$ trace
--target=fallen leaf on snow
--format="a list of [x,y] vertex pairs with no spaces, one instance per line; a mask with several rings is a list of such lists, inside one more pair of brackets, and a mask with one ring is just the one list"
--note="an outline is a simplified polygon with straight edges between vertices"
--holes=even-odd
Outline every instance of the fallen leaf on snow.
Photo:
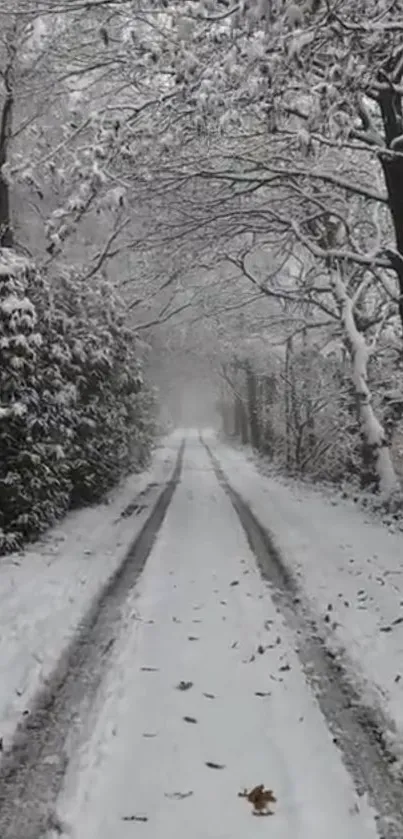
[[292,670],[289,664],[284,664],[286,665],[282,665],[279,669],[280,672],[284,672]]
[[216,698],[215,695],[208,693],[203,693],[203,696],[209,699],[214,699]]
[[191,681],[187,681],[181,680],[179,684],[177,685],[177,689],[181,691],[186,691],[192,688],[193,687],[193,683]]
[[177,800],[182,800],[192,796],[194,794],[193,791],[189,791],[185,793],[179,792],[169,793],[165,793],[165,797],[170,799]]
[[253,814],[257,816],[266,816],[273,815],[273,811],[270,808],[270,804],[275,803],[277,799],[274,795],[272,790],[264,788],[264,784],[258,785],[248,792],[246,788],[243,792],[238,793],[238,796],[246,798],[253,806]]
[[239,580],[233,580],[230,584],[231,588],[232,587],[239,585]]
[[191,641],[197,641],[200,639],[196,636],[188,636],[188,640]]
[[107,643],[104,648],[103,650],[103,654],[106,655],[112,647],[114,644],[116,639],[115,638],[111,638]]
[[392,621],[392,626],[396,626],[402,623],[403,623],[403,617],[400,617]]
[[145,732],[142,734],[143,738],[154,738],[158,735],[155,733],[151,733]]
[[189,716],[185,716],[184,715],[183,720],[188,723],[197,724],[197,719],[193,717]]
[[149,672],[158,672],[159,668],[144,666],[140,668],[142,670],[140,671]]
[[255,695],[261,697],[266,697],[271,695],[271,692],[267,691],[268,692],[257,691],[256,690]]
[[220,770],[225,769],[225,765],[215,763],[215,762],[210,761],[206,761],[205,765],[209,768],[217,770]]
[[129,822],[144,822],[142,823],[148,822],[148,816],[136,815],[133,815],[129,816],[124,816],[122,817],[122,821]]

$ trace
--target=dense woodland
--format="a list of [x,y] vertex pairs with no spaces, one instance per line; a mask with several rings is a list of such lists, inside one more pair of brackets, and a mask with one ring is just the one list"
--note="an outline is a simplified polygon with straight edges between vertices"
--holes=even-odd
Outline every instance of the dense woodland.
[[71,507],[98,501],[125,473],[146,463],[156,431],[155,381],[168,401],[184,381],[172,373],[184,357],[201,367],[210,378],[225,435],[250,443],[290,473],[339,482],[354,481],[364,490],[374,490],[383,503],[399,508],[403,473],[403,4],[390,0],[88,0],[3,0],[0,11],[0,548],[7,551],[36,536]]

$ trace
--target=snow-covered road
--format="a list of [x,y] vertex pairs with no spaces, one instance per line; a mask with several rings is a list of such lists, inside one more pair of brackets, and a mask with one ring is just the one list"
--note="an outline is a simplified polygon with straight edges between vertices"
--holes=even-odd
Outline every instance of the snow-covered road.
[[[272,600],[269,586],[262,581],[241,524],[226,494],[220,486],[207,453],[196,435],[188,435],[181,480],[139,583],[128,596],[122,632],[79,751],[72,760],[58,808],[60,820],[54,835],[60,834],[60,824],[70,839],[127,839],[136,835],[159,839],[232,839],[268,835],[274,839],[367,839],[378,835],[367,799],[358,796],[317,703],[306,682],[295,648],[297,642]],[[272,790],[277,800],[270,818],[254,818],[251,804],[238,793],[261,784]]]

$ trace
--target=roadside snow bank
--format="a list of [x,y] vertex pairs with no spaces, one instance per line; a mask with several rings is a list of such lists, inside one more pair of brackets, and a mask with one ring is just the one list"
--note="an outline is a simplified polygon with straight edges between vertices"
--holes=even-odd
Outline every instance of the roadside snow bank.
[[235,450],[210,435],[206,440],[218,458],[232,486],[249,504],[258,519],[272,534],[288,566],[300,581],[320,621],[328,646],[336,652],[346,653],[351,665],[351,678],[359,680],[369,702],[380,703],[386,715],[396,724],[400,742],[398,750],[403,756],[403,534],[391,532],[379,522],[371,522],[369,514],[357,509],[353,502],[320,497],[314,490],[260,474],[257,468],[242,451]]
[[28,709],[36,692],[50,676],[57,662],[94,599],[122,561],[130,544],[140,529],[150,510],[138,510],[122,517],[122,513],[135,498],[154,482],[155,499],[161,490],[157,485],[166,482],[172,473],[181,439],[178,434],[173,434],[158,448],[148,471],[130,476],[122,485],[109,496],[108,502],[70,514],[39,541],[22,552],[9,555],[0,561],[0,736],[7,745],[24,710]]

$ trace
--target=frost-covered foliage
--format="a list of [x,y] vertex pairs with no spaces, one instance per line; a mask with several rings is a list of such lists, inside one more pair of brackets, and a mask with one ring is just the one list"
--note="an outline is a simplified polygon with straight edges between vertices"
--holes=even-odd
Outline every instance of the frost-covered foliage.
[[71,507],[97,501],[128,470],[144,464],[150,449],[153,432],[153,396],[144,384],[132,332],[124,326],[122,306],[109,287],[93,279],[90,286],[85,286],[72,271],[52,284],[32,265],[4,248],[0,253],[0,532],[0,550],[14,549],[23,541],[34,537]]
[[[265,358],[253,356],[229,364],[225,369],[225,387],[222,394],[221,410],[225,435],[236,437],[268,456],[277,467],[292,474],[342,485],[351,484],[362,489],[379,489],[379,481],[373,449],[368,444],[362,432],[359,413],[360,408],[350,373],[350,363],[347,352],[338,350],[323,354],[314,347],[303,347],[300,342],[289,339],[286,344],[285,351]],[[399,370],[394,373],[390,355],[379,352],[369,366],[368,383],[375,395],[373,400],[374,410],[386,430],[397,475],[403,477],[401,451],[403,406]]]

